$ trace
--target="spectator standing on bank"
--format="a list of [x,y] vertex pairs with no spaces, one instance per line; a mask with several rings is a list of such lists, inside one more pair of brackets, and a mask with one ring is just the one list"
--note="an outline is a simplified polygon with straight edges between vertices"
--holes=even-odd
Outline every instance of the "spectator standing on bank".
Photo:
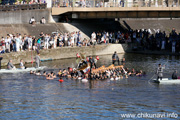
[[2,48],[5,53],[6,48],[5,45],[5,41],[4,37],[2,37],[1,42]]
[[45,34],[45,41],[44,48],[47,49],[48,49],[49,45],[49,42],[50,38],[48,34]]
[[20,51],[20,41],[21,41],[18,33],[15,39],[16,43],[16,51]]
[[17,51],[16,46],[16,41],[15,36],[13,36],[12,43],[13,51],[16,52]]
[[28,40],[28,49],[29,51],[32,50],[32,36],[29,35]]
[[172,53],[173,53],[177,52],[175,51],[176,43],[173,39],[172,44]]
[[39,37],[37,41],[37,49],[40,49],[41,47],[41,37]]
[[9,34],[8,34],[5,40],[6,46],[6,48],[7,52],[10,52],[10,48],[11,40]]

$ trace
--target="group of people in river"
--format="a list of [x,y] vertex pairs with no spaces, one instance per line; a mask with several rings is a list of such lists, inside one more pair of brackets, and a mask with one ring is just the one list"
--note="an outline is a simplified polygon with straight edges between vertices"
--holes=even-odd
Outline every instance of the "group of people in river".
[[[108,67],[102,66],[98,68],[97,67],[95,63],[95,59],[91,56],[88,58],[87,63],[83,61],[84,64],[89,64],[89,68],[88,65],[84,70],[82,69],[84,65],[79,65],[79,67],[77,68],[73,68],[69,67],[66,69],[59,69],[59,71],[57,73],[52,71],[48,73],[45,70],[42,74],[41,71],[36,72],[34,71],[30,71],[30,74],[34,74],[40,76],[38,75],[42,75],[46,77],[46,79],[51,80],[56,78],[60,78],[58,79],[61,80],[64,78],[79,80],[103,80],[107,79],[114,80],[119,80],[123,78],[123,77],[128,78],[128,76],[134,77],[135,76],[140,76],[138,77],[144,76],[147,74],[141,70],[137,71],[135,71],[135,69],[124,68],[123,65],[119,65],[119,58],[116,52],[116,50],[112,56],[112,58],[113,64]],[[121,62],[121,63],[125,63],[125,58],[123,58]],[[118,63],[118,66],[114,66],[117,60]],[[88,69],[86,72],[85,69]],[[78,55],[77,55],[78,57],[80,56]],[[97,56],[96,60],[98,58]],[[116,56],[115,58],[113,57]],[[80,61],[79,63],[81,63]]]
[[52,71],[48,73],[49,72],[43,71],[41,74],[41,71],[36,71],[38,72],[32,71],[30,71],[30,74],[33,74],[39,76],[41,75],[46,77],[47,80],[52,80],[56,78],[59,78],[61,80],[64,78],[72,79],[77,80],[87,79],[88,80],[92,79],[93,80],[103,80],[107,79],[114,80],[119,80],[125,78],[123,77],[128,78],[128,76],[134,77],[135,76],[141,77],[146,75],[146,73],[141,70],[139,71],[135,71],[135,69],[129,70],[128,68],[124,68],[126,69],[120,67],[118,68],[114,66],[106,70],[100,70],[93,72],[93,69],[91,73],[92,74],[88,73],[84,74],[83,72],[76,69],[77,68],[72,68],[68,67],[67,69],[59,69],[59,71],[57,73]]

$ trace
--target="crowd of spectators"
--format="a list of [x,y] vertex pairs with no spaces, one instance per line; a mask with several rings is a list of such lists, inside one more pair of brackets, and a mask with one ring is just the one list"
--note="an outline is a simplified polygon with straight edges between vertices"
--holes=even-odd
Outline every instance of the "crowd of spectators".
[[131,44],[133,50],[152,50],[152,51],[156,50],[160,51],[161,50],[166,50],[174,52],[172,53],[178,52],[179,54],[180,50],[180,33],[177,33],[175,29],[174,27],[168,36],[165,31],[161,32],[159,29],[155,34],[150,33],[147,29],[141,30],[143,29],[137,30],[130,30],[127,32],[114,31],[116,32],[109,31],[97,32],[98,33],[93,32],[91,35],[91,39],[93,43],[101,44],[102,43],[124,43]]
[[19,51],[30,50],[28,51],[39,49],[50,49],[58,47],[69,47],[80,46],[78,47],[85,46],[89,46],[92,44],[87,39],[83,39],[80,31],[76,31],[78,32],[64,33],[53,32],[52,34],[45,34],[42,32],[40,33],[38,37],[33,36],[24,34],[25,35],[18,34],[20,33],[14,34],[7,34],[7,36],[1,38],[0,41],[0,53],[18,52]]
[[46,3],[46,0],[17,0],[16,4],[37,4]]
[[6,0],[5,2],[5,0],[0,3],[3,5],[13,5],[13,4],[17,5],[26,4],[37,4],[46,3],[46,0],[15,0],[17,1],[13,0]]
[[93,32],[91,35],[90,39],[88,39],[82,38],[82,33],[79,31],[68,33],[62,33],[54,32],[50,34],[45,33],[41,32],[38,37],[33,36],[24,34],[24,35],[18,34],[20,33],[14,34],[7,34],[7,36],[1,38],[0,41],[0,52],[2,53],[15,52],[27,50],[46,49],[50,49],[58,47],[70,47],[79,46],[77,47],[85,46],[89,46],[99,44],[104,44],[113,43],[111,44],[127,43],[134,50],[152,50],[156,51],[165,50],[172,51],[173,53],[178,52],[179,54],[180,50],[180,32],[178,35],[175,29],[174,27],[168,36],[165,32],[158,31],[154,34],[149,33],[147,30],[129,30],[128,32],[114,31],[109,31]]
[[99,0],[93,1],[95,0],[75,0],[74,4],[73,1],[74,0],[54,0],[52,4],[54,8],[55,7],[179,7],[179,4],[178,0],[162,0],[154,1],[150,0],[146,1],[139,0],[135,1],[131,2],[133,1],[121,0],[114,1]]

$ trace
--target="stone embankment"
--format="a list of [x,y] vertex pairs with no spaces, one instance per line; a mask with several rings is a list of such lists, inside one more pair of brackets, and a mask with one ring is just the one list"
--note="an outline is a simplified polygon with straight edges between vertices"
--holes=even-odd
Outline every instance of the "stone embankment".
[[[52,49],[44,50],[40,50],[40,55],[42,60],[54,60],[58,59],[71,58],[76,57],[76,54],[79,53],[85,53],[87,56],[92,55],[102,55],[113,54],[115,50],[118,53],[125,53],[125,50],[123,50],[127,48],[123,47],[126,45],[116,44],[109,44],[107,45],[99,45],[87,47],[67,47]],[[15,52],[3,54],[2,66],[5,66],[9,60],[10,59],[12,59],[14,64],[19,64],[19,63],[22,58],[25,62],[29,63],[33,60],[36,55],[36,51],[21,51],[19,52]]]

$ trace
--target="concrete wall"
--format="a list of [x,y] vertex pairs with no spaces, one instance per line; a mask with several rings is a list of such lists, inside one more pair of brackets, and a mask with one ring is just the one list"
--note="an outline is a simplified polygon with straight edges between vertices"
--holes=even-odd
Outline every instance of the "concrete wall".
[[39,36],[40,32],[42,31],[42,32],[51,34],[53,32],[57,31],[62,33],[66,32],[81,31],[83,39],[84,38],[90,39],[89,38],[86,34],[84,34],[81,30],[74,26],[70,24],[66,23],[50,23],[46,24],[37,24],[34,26],[33,26],[29,24],[8,24],[0,25],[0,39],[3,35],[4,37],[8,34],[12,34],[21,33],[22,35],[25,34],[35,36],[37,36],[35,37]]
[[[51,59],[53,60],[58,59],[69,58],[76,57],[76,53],[84,53],[88,56],[89,55],[102,55],[113,54],[115,50],[118,53],[124,53],[125,51],[122,46],[121,44],[110,44],[108,45],[98,45],[94,47],[93,46],[89,47],[68,47],[53,49],[45,50],[41,50],[40,49],[41,59]],[[19,64],[20,59],[22,59],[26,62],[30,63],[33,57],[34,58],[36,54],[36,52],[34,51],[23,51],[21,52],[16,52],[4,54],[3,53],[2,57],[3,55],[2,66],[8,65],[7,64],[10,58],[11,59],[12,59],[14,64]]]
[[31,18],[33,15],[38,23],[42,17],[46,17],[45,18],[47,21],[48,23],[50,16],[50,10],[48,9],[44,10],[28,10],[12,11],[5,12],[1,11],[0,14],[0,24],[18,24],[29,23],[30,18]]

